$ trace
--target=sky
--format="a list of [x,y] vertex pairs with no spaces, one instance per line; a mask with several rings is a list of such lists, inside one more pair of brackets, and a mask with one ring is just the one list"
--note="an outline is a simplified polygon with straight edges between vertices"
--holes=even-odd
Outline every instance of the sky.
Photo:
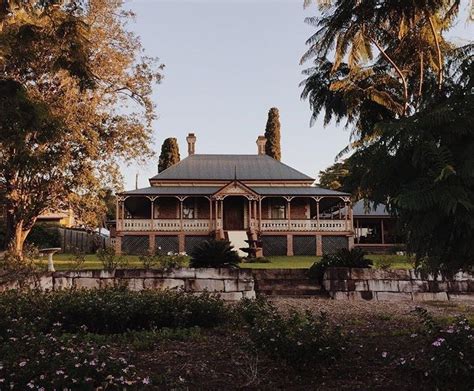
[[[309,124],[311,113],[308,102],[300,99],[301,89],[298,84],[304,79],[301,71],[310,64],[300,66],[299,61],[305,50],[305,41],[314,30],[304,22],[304,18],[315,14],[315,7],[303,9],[303,0],[125,0],[125,8],[136,12],[136,21],[128,27],[140,36],[147,55],[157,57],[165,65],[163,82],[155,87],[153,96],[158,117],[154,124],[153,147],[158,156],[143,165],[134,164],[122,167],[126,189],[133,189],[138,172],[138,188],[149,186],[148,179],[157,173],[157,162],[162,142],[167,137],[177,137],[182,160],[187,156],[186,134],[193,131],[197,136],[196,153],[211,154],[257,154],[256,138],[264,132],[268,111],[272,106],[280,110],[282,161],[306,174],[316,178],[318,173],[333,163],[336,155],[350,142],[350,131],[341,124],[330,124],[324,128],[321,118],[311,128]],[[474,39],[474,23],[466,23],[469,0],[463,0],[463,14],[451,35],[454,40],[465,43],[467,39]]]

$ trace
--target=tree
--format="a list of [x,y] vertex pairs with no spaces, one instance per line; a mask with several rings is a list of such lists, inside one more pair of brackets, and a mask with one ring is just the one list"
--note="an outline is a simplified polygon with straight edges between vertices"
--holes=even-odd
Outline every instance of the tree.
[[280,143],[281,139],[280,130],[280,125],[279,112],[277,108],[271,108],[268,114],[268,118],[265,131],[265,136],[267,140],[265,148],[265,151],[267,155],[277,160],[281,161],[281,150]]
[[473,264],[474,244],[474,186],[472,174],[474,170],[474,129],[472,120],[474,67],[473,60],[474,44],[457,47],[445,39],[444,34],[452,26],[458,11],[459,1],[432,0],[405,3],[378,0],[374,1],[338,1],[333,4],[326,4],[320,16],[307,21],[319,29],[307,42],[310,46],[302,61],[314,59],[314,66],[306,70],[302,96],[309,99],[313,122],[323,111],[325,123],[345,120],[352,131],[353,144],[340,154],[354,153],[345,160],[349,166],[349,175],[343,180],[345,186],[378,203],[386,203],[392,212],[397,215],[406,235],[408,249],[417,255],[418,264],[427,264],[436,270],[469,267]]
[[158,172],[161,172],[174,165],[177,164],[180,160],[179,146],[176,138],[168,138],[164,140],[162,145],[160,157],[159,156]]
[[325,170],[319,172],[319,184],[321,187],[333,190],[343,191],[345,178],[349,175],[349,170],[346,161],[335,163],[329,167]]
[[153,153],[149,147],[154,108],[151,98],[152,84],[160,81],[160,66],[152,59],[144,55],[138,38],[125,29],[125,24],[133,15],[122,10],[120,0],[91,0],[87,2],[59,0],[49,2],[44,0],[12,1],[3,2],[0,8],[0,103],[0,174],[1,202],[6,206],[7,240],[12,251],[21,256],[24,241],[36,219],[45,210],[72,207],[81,210],[81,202],[89,207],[99,199],[98,195],[105,186],[118,187],[121,179],[118,169],[118,161],[150,157]]

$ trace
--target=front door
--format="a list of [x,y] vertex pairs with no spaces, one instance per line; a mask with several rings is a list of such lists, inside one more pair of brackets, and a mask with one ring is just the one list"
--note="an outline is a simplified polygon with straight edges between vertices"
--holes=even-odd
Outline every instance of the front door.
[[224,199],[224,230],[232,231],[233,230],[244,230],[244,197],[237,197],[229,196]]

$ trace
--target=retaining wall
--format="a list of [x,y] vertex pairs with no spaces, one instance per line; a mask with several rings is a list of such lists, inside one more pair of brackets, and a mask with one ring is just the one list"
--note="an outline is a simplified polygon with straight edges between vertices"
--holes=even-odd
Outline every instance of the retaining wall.
[[450,277],[437,276],[429,275],[425,276],[412,270],[382,270],[347,268],[328,268],[324,276],[323,286],[332,298],[339,300],[364,300],[387,301],[400,301],[404,300],[425,301],[433,300],[437,301],[458,300],[474,300],[474,275],[470,273],[460,272]]
[[[159,290],[164,290],[168,289],[196,293],[210,292],[219,294],[222,299],[232,301],[255,297],[254,282],[252,274],[248,270],[234,269],[202,268],[198,269],[188,268],[182,268],[168,271],[133,269],[119,269],[114,271],[96,270],[67,271],[61,272],[46,273],[29,277],[28,281],[23,281],[23,285],[44,290],[75,289],[92,289],[119,286],[126,286],[131,290],[138,291],[146,289]],[[0,291],[19,288],[21,284],[17,282],[0,283]]]

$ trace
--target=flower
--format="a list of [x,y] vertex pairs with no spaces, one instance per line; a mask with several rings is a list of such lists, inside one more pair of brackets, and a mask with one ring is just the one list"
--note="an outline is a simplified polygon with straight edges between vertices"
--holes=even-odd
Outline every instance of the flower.
[[444,341],[445,343],[445,339],[443,338],[439,338],[431,344],[436,347],[437,347],[441,346]]
[[150,379],[149,377],[145,377],[144,379],[143,377],[142,383],[147,385],[150,384]]
[[26,361],[23,361],[19,363],[20,368],[21,367],[23,367],[28,363]]
[[386,358],[388,354],[385,350],[383,353],[382,351],[382,357],[385,358]]

